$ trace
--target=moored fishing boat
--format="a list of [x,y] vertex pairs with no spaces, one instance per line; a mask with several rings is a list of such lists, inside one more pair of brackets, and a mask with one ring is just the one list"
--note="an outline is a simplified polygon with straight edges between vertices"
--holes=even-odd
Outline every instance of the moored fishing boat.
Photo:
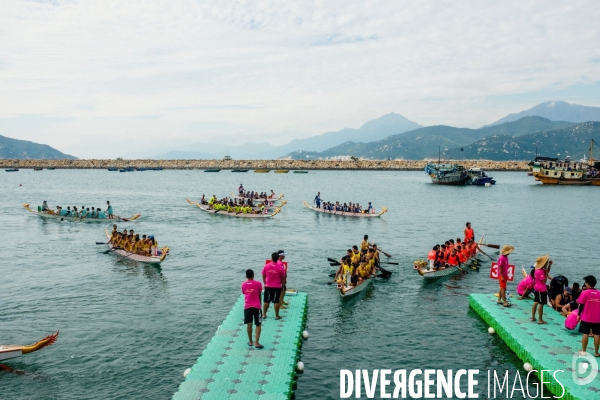
[[0,344],[0,361],[19,357],[26,354],[39,350],[43,348],[51,345],[56,342],[59,332],[58,330],[56,333],[47,336],[37,342],[33,344],[28,346],[20,345],[4,345]]
[[247,172],[250,170],[248,169],[233,169],[232,172],[243,173],[243,172]]
[[275,170],[275,173],[289,173],[289,170]]
[[[169,254],[169,247],[161,247],[160,250],[156,255],[148,256],[132,253],[122,249],[118,249],[113,247],[112,243],[107,243],[110,253],[121,256],[119,260],[125,259],[129,259],[147,264],[159,264],[164,261]],[[110,239],[111,235],[109,231],[105,229],[105,233],[108,241]]]
[[109,170],[107,171],[114,172],[119,171],[119,169],[114,167],[110,167],[106,169]]
[[206,172],[213,173],[220,172],[220,169],[207,169],[203,171]]
[[593,146],[597,143],[592,139],[590,143],[590,158],[576,161],[571,161],[570,157],[566,157],[563,161],[555,158],[538,157],[530,163],[532,174],[536,180],[546,185],[570,185],[581,186],[585,185],[600,186],[600,162],[593,160]]
[[338,283],[337,288],[339,291],[341,297],[349,297],[357,294],[363,291],[372,283],[374,276],[372,276],[360,282],[354,286],[348,285],[346,281],[346,283]]
[[304,205],[308,208],[314,211],[326,214],[336,215],[348,217],[370,218],[379,217],[388,211],[387,207],[383,207],[380,212],[366,213],[357,213],[338,211],[333,211],[325,210],[321,208],[318,208],[309,204],[304,200]]
[[468,181],[469,177],[464,167],[456,164],[428,163],[425,168],[425,172],[429,175],[433,184],[456,185],[463,185]]
[[5,169],[6,172],[17,172],[20,170],[17,168],[8,168],[10,169]]
[[63,216],[55,214],[51,209],[52,213],[46,212],[42,212],[40,207],[38,207],[39,212],[32,209],[31,210],[29,202],[22,205],[26,210],[34,214],[46,219],[55,219],[72,221],[93,222],[105,222],[122,221],[127,222],[137,220],[142,214],[137,214],[129,218],[121,217],[115,215],[113,219],[105,218],[91,218],[83,217],[83,218],[72,216]]
[[270,169],[255,169],[254,172],[257,173],[269,173],[270,171]]
[[44,169],[41,167],[34,167],[34,169],[32,170],[37,171],[41,171]]
[[476,186],[484,186],[495,185],[496,181],[490,176],[486,175],[484,171],[480,168],[471,168],[467,170],[469,178],[465,183]]
[[263,213],[255,214],[257,213],[242,213],[228,212],[223,210],[219,210],[209,209],[209,205],[204,205],[197,202],[194,202],[188,199],[186,199],[188,203],[197,206],[201,210],[213,214],[217,214],[231,217],[246,218],[272,218],[280,212],[282,206],[286,204],[284,201],[280,206],[275,208],[272,212],[267,208],[265,208]]
[[293,171],[293,173],[300,174],[308,174],[309,171],[301,170],[295,170],[297,171]]

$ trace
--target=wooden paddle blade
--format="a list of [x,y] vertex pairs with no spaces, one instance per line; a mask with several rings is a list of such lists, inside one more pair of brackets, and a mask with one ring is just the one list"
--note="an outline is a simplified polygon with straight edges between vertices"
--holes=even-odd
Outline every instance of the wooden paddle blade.
[[399,265],[399,263],[395,262],[383,261],[385,262],[381,262],[383,263],[391,265]]
[[330,263],[330,266],[337,266],[342,265],[338,262],[334,262],[336,263]]
[[327,257],[327,259],[328,261],[333,263],[338,262],[336,259],[331,258]]
[[500,247],[499,245],[493,244],[482,244],[485,246],[490,248],[499,249]]
[[95,242],[96,245],[104,245],[108,243],[105,242]]

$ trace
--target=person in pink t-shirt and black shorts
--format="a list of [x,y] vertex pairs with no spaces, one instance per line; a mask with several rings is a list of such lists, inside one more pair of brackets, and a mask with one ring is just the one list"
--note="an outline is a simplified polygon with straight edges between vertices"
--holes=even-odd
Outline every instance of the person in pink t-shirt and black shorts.
[[283,318],[279,315],[280,305],[280,298],[283,285],[285,285],[285,272],[283,267],[277,263],[279,259],[279,255],[277,252],[271,254],[271,262],[266,264],[263,268],[262,272],[263,280],[265,287],[263,302],[263,318],[266,318],[268,309],[270,303],[274,303],[275,315],[276,321]]
[[534,283],[534,302],[532,309],[531,321],[536,323],[536,309],[538,309],[538,317],[537,324],[546,324],[547,322],[543,320],[543,306],[548,303],[547,287],[546,283],[547,279],[553,279],[549,274],[553,262],[550,260],[548,254],[537,258],[534,267],[533,275]]
[[[247,269],[246,274],[247,280],[240,286],[245,297],[244,314],[244,322],[247,326],[247,332],[249,341],[247,345],[253,346],[258,349],[262,349],[265,347],[259,343],[261,331],[262,318],[261,301],[262,284],[259,282],[254,280],[254,273],[252,269]],[[253,320],[256,327],[256,339],[253,343],[252,336],[252,326]]]
[[600,345],[600,292],[595,288],[597,281],[594,276],[589,275],[584,278],[584,288],[577,301],[579,305],[578,319],[580,320],[579,332],[583,334],[582,341],[582,352],[585,353],[587,349],[588,341],[590,334],[594,335],[594,341],[595,357],[600,357],[599,349]]

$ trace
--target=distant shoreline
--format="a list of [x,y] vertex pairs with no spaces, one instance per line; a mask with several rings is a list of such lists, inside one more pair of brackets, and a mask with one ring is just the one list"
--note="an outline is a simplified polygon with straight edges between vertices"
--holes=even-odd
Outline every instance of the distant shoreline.
[[[296,170],[383,170],[414,171],[423,170],[428,161],[422,160],[395,160],[391,161],[383,160],[344,161],[322,160],[98,160],[94,159],[86,160],[53,160],[31,159],[0,159],[0,168],[17,168],[22,169],[44,168],[67,169],[148,168],[158,168],[178,170],[203,169],[220,169],[227,170],[240,169]],[[523,161],[455,160],[442,160],[443,163],[454,163],[462,165],[468,168],[480,168],[490,171],[528,171],[527,162]]]

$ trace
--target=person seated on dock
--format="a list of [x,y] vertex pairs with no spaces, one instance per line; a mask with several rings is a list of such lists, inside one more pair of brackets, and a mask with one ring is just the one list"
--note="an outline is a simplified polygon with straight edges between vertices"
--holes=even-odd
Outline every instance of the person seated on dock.
[[552,302],[552,307],[557,311],[562,312],[563,307],[574,301],[571,288],[570,288],[566,286],[563,291],[562,293],[558,294]]

